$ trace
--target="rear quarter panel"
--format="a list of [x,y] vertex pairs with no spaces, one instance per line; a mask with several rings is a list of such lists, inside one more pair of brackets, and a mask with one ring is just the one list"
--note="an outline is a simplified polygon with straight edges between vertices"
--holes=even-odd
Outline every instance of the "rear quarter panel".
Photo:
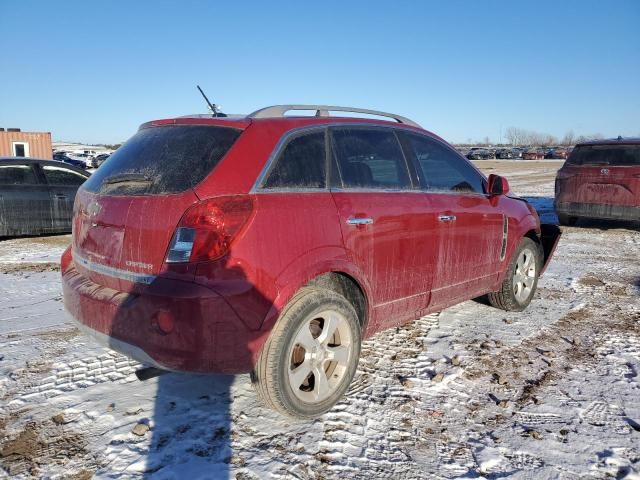
[[254,216],[241,234],[233,243],[229,255],[218,261],[204,263],[198,266],[195,281],[210,288],[225,298],[250,330],[270,328],[265,319],[270,312],[279,312],[295,292],[315,276],[343,265],[345,256],[335,204],[328,190],[315,193],[260,193],[254,195]]

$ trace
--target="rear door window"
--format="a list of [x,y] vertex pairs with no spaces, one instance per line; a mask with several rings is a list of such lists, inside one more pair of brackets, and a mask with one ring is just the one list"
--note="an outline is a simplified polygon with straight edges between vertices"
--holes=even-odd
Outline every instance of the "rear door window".
[[279,155],[262,185],[263,189],[304,189],[310,188],[324,189],[326,184],[326,168],[325,135],[324,129],[316,132],[302,134],[290,140]]
[[31,185],[39,183],[34,170],[31,165],[22,165],[19,164],[15,165],[0,165],[0,185]]
[[410,134],[406,134],[407,144],[414,154],[421,172],[420,179],[423,188],[432,192],[484,193],[484,178],[469,163],[455,152],[443,144],[426,136]]
[[640,166],[640,145],[583,145],[575,148],[568,158],[567,163],[577,165],[599,165],[622,166]]
[[66,186],[79,186],[88,178],[81,174],[65,168],[45,165],[42,167],[46,180],[49,185]]
[[151,195],[181,192],[194,187],[210,173],[229,150],[241,133],[239,129],[215,126],[189,125],[172,125],[142,129],[112,154],[108,161],[98,169],[84,185],[88,191],[106,194],[129,195]]
[[412,187],[406,162],[397,138],[391,129],[383,128],[337,128],[331,130],[332,134],[333,147],[342,187],[384,189],[406,189]]

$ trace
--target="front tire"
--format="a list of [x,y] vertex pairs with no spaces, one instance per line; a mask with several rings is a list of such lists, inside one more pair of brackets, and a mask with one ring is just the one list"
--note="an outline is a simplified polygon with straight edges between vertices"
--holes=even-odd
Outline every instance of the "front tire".
[[491,305],[506,311],[522,311],[528,306],[532,299],[537,287],[538,278],[542,263],[542,258],[539,245],[535,243],[531,238],[524,237],[518,246],[509,264],[505,278],[501,286],[500,290],[488,294],[488,299]]
[[360,326],[355,309],[344,297],[332,291],[318,288],[303,288],[286,306],[263,348],[251,377],[258,396],[265,405],[288,416],[299,418],[314,418],[331,409],[346,392],[355,374],[360,354],[361,337]]

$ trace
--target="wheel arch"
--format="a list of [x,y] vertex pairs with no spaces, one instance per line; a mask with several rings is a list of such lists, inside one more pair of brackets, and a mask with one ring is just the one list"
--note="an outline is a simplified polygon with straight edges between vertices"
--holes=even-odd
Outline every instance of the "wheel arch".
[[366,329],[369,319],[367,297],[362,287],[355,278],[345,272],[339,271],[331,271],[322,274],[311,280],[306,286],[315,286],[333,291],[345,297],[354,308],[358,316],[358,320],[363,331]]
[[[327,288],[345,296],[356,308],[363,331],[366,327],[371,316],[371,287],[365,275],[352,263],[348,259],[344,249],[336,247],[328,247],[308,252],[291,264],[277,277],[275,282],[278,293],[262,323],[261,329],[267,336],[275,324],[282,310],[298,291],[305,286],[313,285]],[[352,303],[355,299],[357,304]]]

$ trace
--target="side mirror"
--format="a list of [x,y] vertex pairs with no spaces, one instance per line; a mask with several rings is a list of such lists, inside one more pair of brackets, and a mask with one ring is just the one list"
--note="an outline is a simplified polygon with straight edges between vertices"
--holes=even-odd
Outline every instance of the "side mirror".
[[492,196],[503,195],[509,192],[509,185],[507,179],[498,175],[490,174],[488,180],[488,194]]

